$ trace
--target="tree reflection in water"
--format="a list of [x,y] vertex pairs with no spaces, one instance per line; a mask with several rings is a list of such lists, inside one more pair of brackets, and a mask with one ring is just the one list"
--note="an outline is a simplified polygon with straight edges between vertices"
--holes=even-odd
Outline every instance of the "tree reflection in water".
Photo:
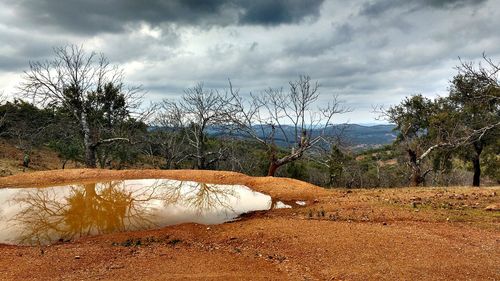
[[166,182],[159,185],[160,186],[166,186],[162,189],[161,196],[165,206],[173,204],[181,204],[196,211],[200,215],[209,211],[220,210],[226,212],[234,212],[233,208],[231,204],[231,199],[239,199],[238,192],[233,187],[213,184],[190,182],[179,182],[174,185],[171,183]]
[[71,186],[68,194],[62,198],[61,188],[41,188],[22,192],[14,201],[25,207],[13,218],[16,223],[22,225],[22,232],[20,236],[20,243],[43,244],[58,239],[66,240],[85,235],[105,233],[150,227],[153,223],[146,207],[143,203],[154,198],[155,188],[148,190],[144,188],[132,191],[127,190],[121,181],[98,183]]
[[18,240],[20,244],[46,244],[56,240],[69,240],[82,236],[122,231],[151,228],[156,226],[155,209],[159,207],[178,206],[194,210],[199,215],[209,211],[234,212],[230,203],[231,199],[238,199],[238,192],[230,186],[224,186],[201,183],[157,180],[151,185],[130,188],[122,181],[73,185],[67,188],[40,188],[21,191],[13,200],[23,208],[11,219],[22,229]]

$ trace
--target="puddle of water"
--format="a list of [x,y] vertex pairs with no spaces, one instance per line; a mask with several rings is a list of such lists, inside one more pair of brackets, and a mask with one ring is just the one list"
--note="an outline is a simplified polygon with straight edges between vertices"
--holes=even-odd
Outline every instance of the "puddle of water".
[[234,220],[244,213],[261,210],[270,210],[272,203],[271,196],[253,191],[246,186],[236,185],[220,185],[169,180],[146,179],[104,182],[41,188],[24,188],[0,189],[0,243],[13,244],[44,245],[59,241],[67,241],[83,236],[123,231],[157,228],[169,225],[191,222],[205,224],[217,224]]
[[281,209],[292,208],[292,206],[286,204],[280,201],[278,201],[273,207],[276,209]]
[[306,204],[306,202],[304,201],[296,201],[295,203],[300,206],[305,206]]

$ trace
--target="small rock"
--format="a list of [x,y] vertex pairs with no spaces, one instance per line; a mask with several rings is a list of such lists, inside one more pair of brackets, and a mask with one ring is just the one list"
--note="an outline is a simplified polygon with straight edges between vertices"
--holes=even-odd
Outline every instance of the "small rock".
[[78,259],[82,258],[78,255],[74,256],[74,259]]
[[487,211],[500,211],[500,204],[493,204],[486,206],[485,209]]
[[387,224],[387,222],[382,222],[382,225],[386,226]]

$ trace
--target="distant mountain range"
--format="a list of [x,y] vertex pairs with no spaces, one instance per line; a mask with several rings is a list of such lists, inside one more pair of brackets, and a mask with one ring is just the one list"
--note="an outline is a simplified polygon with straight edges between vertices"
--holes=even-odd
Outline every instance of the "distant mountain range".
[[379,125],[367,126],[355,124],[348,124],[346,129],[344,130],[347,142],[348,141],[354,146],[373,146],[391,144],[395,140],[398,132],[394,131],[395,125]]
[[[350,147],[360,149],[380,146],[392,143],[396,139],[397,133],[394,131],[395,125],[377,125],[369,126],[354,124],[342,124],[330,126],[325,130],[325,136],[335,136],[340,134],[345,142],[349,144]],[[287,143],[285,135],[289,137],[294,135],[294,127],[284,125],[282,131],[278,129],[275,130],[275,140],[278,145],[285,146]],[[271,129],[270,125],[262,128],[256,126],[255,128],[258,133],[259,137],[270,135]],[[212,128],[208,131],[209,135],[222,137],[227,135],[227,133],[217,128]],[[231,136],[241,138],[249,138],[241,133],[231,133]],[[318,128],[312,132],[313,137],[321,133],[321,129]]]
[[[338,125],[333,125],[326,128],[325,133],[326,136],[341,136],[342,142],[346,144],[354,150],[361,150],[378,147],[392,143],[397,138],[397,131],[394,130],[395,126],[390,124],[382,125],[371,125],[373,126],[354,124],[340,124]],[[248,139],[251,137],[237,130],[228,130],[221,127],[212,127],[214,126],[208,128],[207,132],[210,136],[222,138],[226,137],[230,137],[242,139]],[[288,141],[292,142],[294,141],[289,139],[294,135],[294,127],[285,125],[286,126],[282,126],[283,131],[277,128],[275,131],[275,143],[280,146],[287,146],[287,140],[284,135],[288,136]],[[265,127],[255,126],[255,129],[259,137],[264,138],[270,134],[271,130],[271,126],[266,125]],[[319,128],[312,131],[313,138],[321,133],[322,128]],[[150,130],[157,130],[162,128],[153,126],[148,129]]]

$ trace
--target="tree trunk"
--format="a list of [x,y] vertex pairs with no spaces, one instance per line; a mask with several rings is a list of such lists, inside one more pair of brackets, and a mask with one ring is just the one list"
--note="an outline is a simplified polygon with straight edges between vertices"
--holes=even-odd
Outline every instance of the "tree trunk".
[[276,162],[272,161],[270,164],[268,171],[267,176],[274,176],[278,168],[280,167]]
[[94,183],[90,184],[86,184],[84,185],[85,195],[88,198],[97,198],[99,197],[96,192],[96,184]]
[[204,170],[206,168],[205,165],[205,159],[201,152],[198,152],[197,159],[197,169],[202,170]]
[[172,154],[169,146],[167,146],[165,150],[164,156],[166,165],[165,163],[164,169],[165,168],[170,170],[171,168],[172,170],[172,164],[173,156]]
[[269,150],[270,160],[270,165],[269,167],[267,176],[274,176],[277,169],[282,166],[295,161],[301,157],[303,153],[302,147],[301,149],[296,152],[292,152],[292,154],[286,156],[278,159],[277,154],[276,148],[274,146]]
[[96,168],[96,151],[95,147],[91,144],[89,145],[85,145],[85,163],[86,167],[91,168]]
[[166,163],[164,167],[169,170],[172,169],[172,158],[168,157],[166,157]]
[[480,184],[481,169],[480,164],[480,156],[482,152],[483,147],[481,143],[477,141],[474,145],[475,154],[472,160],[474,173],[473,177],[473,181],[472,185],[479,188]]
[[81,116],[81,124],[84,137],[85,160],[86,167],[91,168],[95,168],[96,166],[96,149],[92,142],[91,137],[90,127],[89,126],[86,113],[82,113]]
[[196,149],[197,149],[197,169],[202,170],[203,170],[206,168],[205,159],[205,142],[204,138],[203,129],[202,130],[201,128],[200,133],[198,136],[198,141]]
[[480,185],[480,176],[481,172],[480,165],[480,161],[479,157],[474,157],[472,161],[473,163],[473,171],[474,169],[473,181],[472,185],[476,187],[479,187]]
[[[273,144],[268,148],[269,163],[270,162],[268,170],[267,176],[274,176],[277,170],[280,166],[278,163],[277,158],[277,154],[276,147],[273,142]],[[273,136],[274,134],[274,126],[273,128]]]
[[410,186],[411,186],[415,187],[420,185],[423,181],[421,174],[421,170],[419,166],[418,165],[416,166],[412,166],[412,174]]
[[410,186],[419,186],[423,181],[420,164],[417,158],[416,152],[408,148],[407,153],[408,151],[409,160],[412,171]]

